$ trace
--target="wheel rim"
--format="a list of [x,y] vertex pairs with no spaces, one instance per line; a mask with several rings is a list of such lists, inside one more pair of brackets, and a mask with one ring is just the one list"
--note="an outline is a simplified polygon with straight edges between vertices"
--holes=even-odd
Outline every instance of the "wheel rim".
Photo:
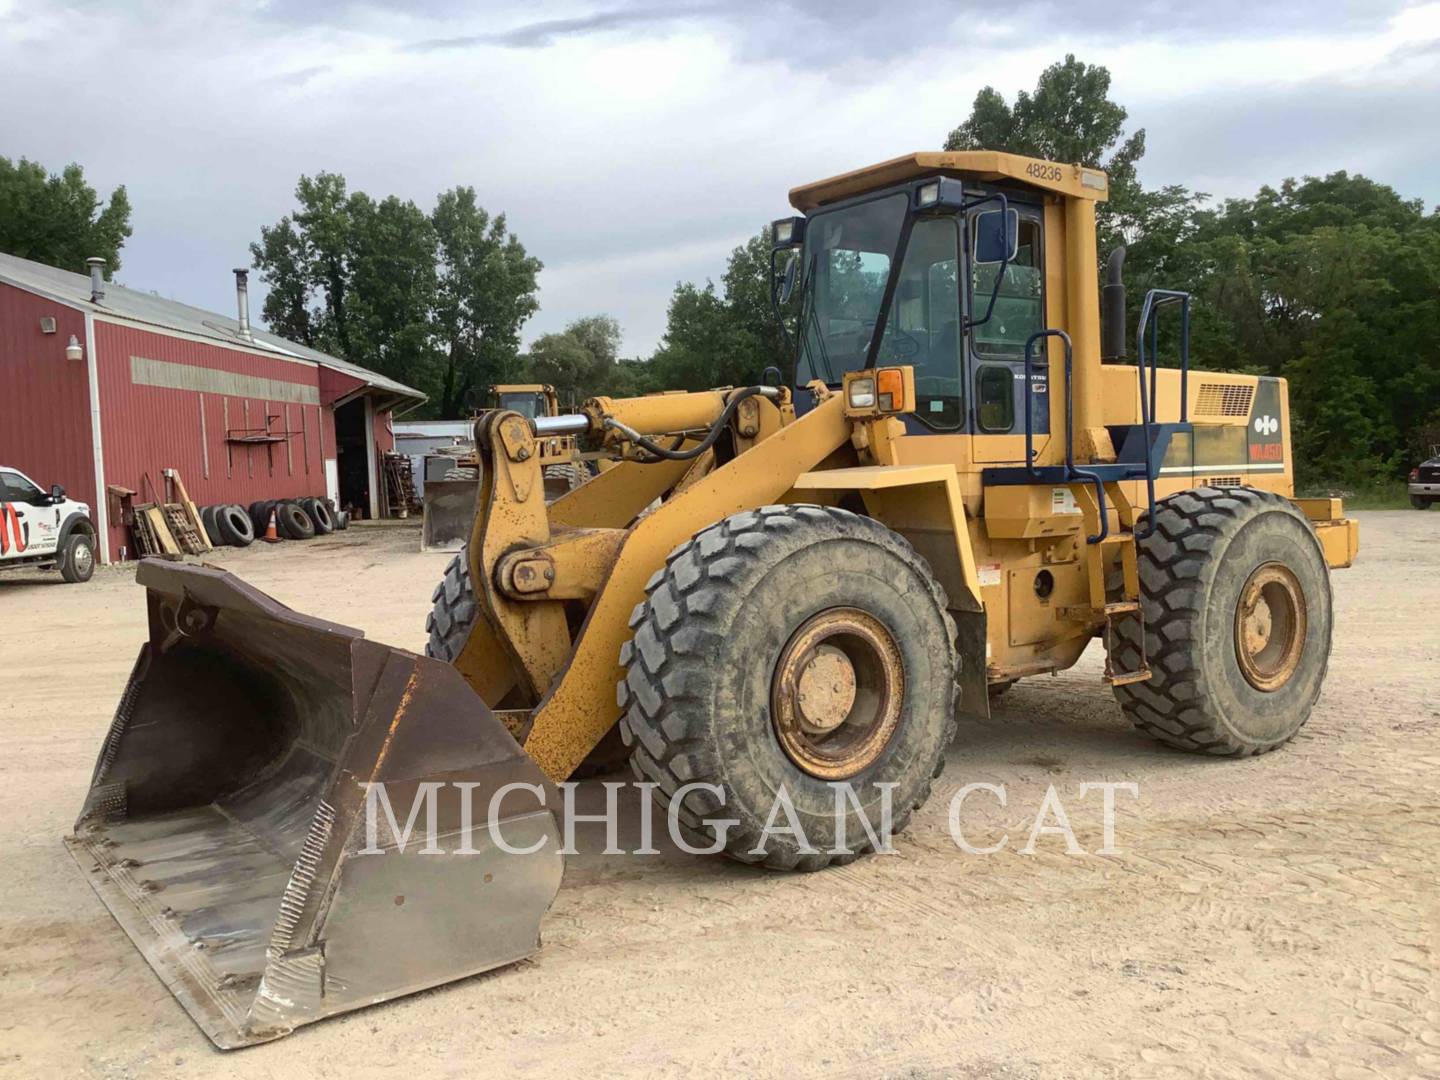
[[1279,563],[1267,563],[1256,569],[1242,588],[1235,615],[1236,652],[1240,668],[1247,681],[1258,690],[1269,692],[1280,688],[1292,678],[1299,665],[1308,623],[1308,608],[1298,578],[1290,569]]
[[77,544],[73,557],[74,569],[80,574],[85,574],[90,571],[93,561],[93,555],[88,545],[83,543]]
[[778,740],[790,760],[808,774],[830,781],[854,776],[875,762],[888,743],[898,724],[905,687],[902,661],[894,637],[880,621],[868,613],[849,607],[829,609],[810,618],[794,632],[781,654],[772,680],[771,713]]

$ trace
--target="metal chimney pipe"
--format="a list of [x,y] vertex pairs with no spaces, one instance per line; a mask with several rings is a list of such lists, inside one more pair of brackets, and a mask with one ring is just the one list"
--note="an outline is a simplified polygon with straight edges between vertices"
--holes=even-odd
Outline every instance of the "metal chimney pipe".
[[244,268],[235,268],[233,272],[236,280],[238,331],[240,337],[247,341],[254,341],[250,325],[248,303],[248,270]]
[[101,303],[105,295],[105,282],[104,273],[107,261],[101,257],[90,257],[85,260],[90,272],[92,294],[91,299],[93,303]]

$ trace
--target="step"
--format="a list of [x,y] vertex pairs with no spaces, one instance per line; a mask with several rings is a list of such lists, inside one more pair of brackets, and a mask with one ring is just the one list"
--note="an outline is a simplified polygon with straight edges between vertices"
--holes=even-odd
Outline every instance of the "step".
[[1149,680],[1153,676],[1149,668],[1140,671],[1104,676],[1103,681],[1113,686],[1120,686],[1132,684]]

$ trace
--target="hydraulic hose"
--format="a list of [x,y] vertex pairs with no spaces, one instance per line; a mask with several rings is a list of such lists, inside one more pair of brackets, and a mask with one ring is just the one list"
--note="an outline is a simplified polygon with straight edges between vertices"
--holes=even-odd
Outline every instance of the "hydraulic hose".
[[695,459],[712,447],[730,421],[741,402],[753,396],[777,396],[779,392],[773,387],[753,386],[736,392],[730,399],[725,408],[710,428],[701,442],[687,450],[679,450],[663,447],[621,422],[611,417],[604,419],[604,427],[614,430],[649,453],[654,460],[686,461]]

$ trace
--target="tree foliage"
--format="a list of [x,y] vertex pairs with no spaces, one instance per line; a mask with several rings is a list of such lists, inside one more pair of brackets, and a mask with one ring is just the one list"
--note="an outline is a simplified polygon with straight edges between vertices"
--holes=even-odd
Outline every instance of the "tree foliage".
[[255,265],[269,289],[262,315],[273,332],[339,356],[425,390],[432,397],[426,411],[439,416],[461,416],[468,396],[488,383],[510,381],[517,372],[520,329],[537,308],[535,290],[540,264],[508,230],[503,214],[492,216],[479,205],[473,188],[459,187],[441,194],[431,214],[393,195],[377,201],[363,192],[349,192],[344,178],[330,172],[300,178],[296,188],[297,210],[262,230],[260,241],[250,246]]
[[0,251],[75,272],[86,273],[86,258],[98,256],[105,259],[112,275],[120,266],[119,252],[132,232],[130,221],[131,208],[124,185],[115,188],[103,206],[97,192],[85,181],[82,166],[72,163],[59,174],[49,174],[41,164],[22,158],[15,162],[0,155]]
[[[1110,175],[1109,199],[1097,213],[1101,258],[1116,244],[1125,243],[1132,327],[1145,292],[1152,287],[1182,288],[1193,293],[1192,361],[1196,367],[1285,376],[1289,381],[1297,475],[1302,487],[1360,483],[1403,472],[1440,426],[1440,219],[1383,184],[1342,172],[1264,187],[1253,197],[1212,204],[1206,195],[1177,185],[1148,190],[1139,183],[1136,167],[1144,152],[1144,130],[1125,136],[1126,109],[1110,99],[1109,72],[1067,57],[1043,71],[1033,92],[1020,91],[1012,105],[990,86],[978,93],[970,114],[947,138],[947,149],[988,148],[1104,168]],[[1174,326],[1162,341],[1162,362],[1174,362]]]
[[775,365],[788,379],[794,359],[775,320],[770,293],[770,245],[768,229],[732,250],[719,289],[708,280],[703,287],[688,282],[677,284],[670,301],[665,336],[648,366],[648,374],[658,387],[690,390],[758,382],[765,368]]

